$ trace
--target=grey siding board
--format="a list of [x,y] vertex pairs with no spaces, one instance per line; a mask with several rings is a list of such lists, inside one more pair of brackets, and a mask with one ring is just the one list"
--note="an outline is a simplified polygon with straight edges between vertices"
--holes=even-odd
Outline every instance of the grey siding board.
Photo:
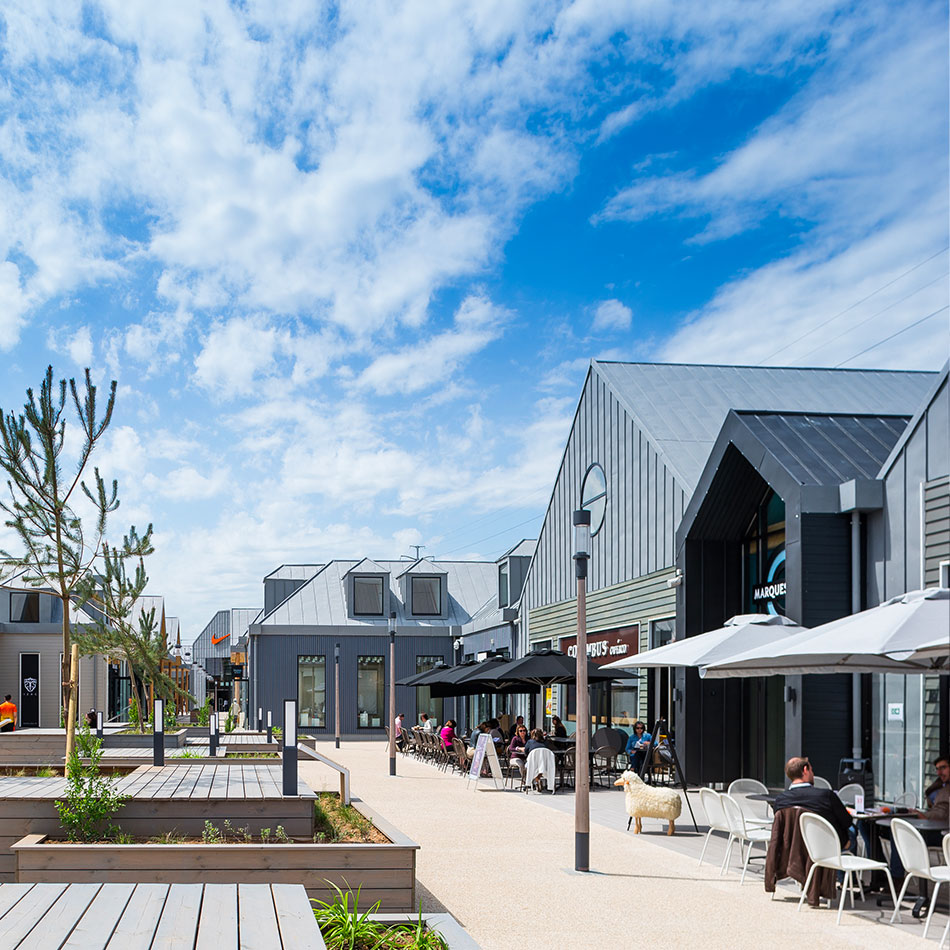
[[928,466],[926,478],[932,480],[947,474],[950,470],[950,441],[947,436],[950,431],[950,400],[947,393],[947,383],[946,378],[934,401],[929,408],[926,421],[928,436]]
[[[867,569],[867,606],[874,606],[889,598],[919,587],[921,580],[922,545],[929,542],[921,539],[921,499],[922,485],[926,500],[930,490],[928,484],[937,484],[950,473],[950,433],[946,427],[950,401],[946,368],[883,467],[880,476],[885,482],[885,509],[870,514],[867,519],[868,564]],[[940,522],[950,531],[950,502],[947,507],[927,514],[926,538],[938,538]],[[936,568],[928,567],[925,581],[936,581]]]
[[[281,717],[283,700],[297,698],[297,657],[303,655],[327,656],[326,729],[306,729],[318,735],[333,733],[335,720],[334,699],[334,645],[339,642],[341,646],[340,669],[341,673],[340,694],[341,730],[346,735],[366,735],[383,734],[383,729],[358,729],[357,698],[357,657],[364,655],[380,655],[384,657],[386,689],[382,719],[384,723],[388,716],[389,636],[323,634],[317,635],[281,635],[268,633],[254,638],[259,663],[257,679],[258,692],[254,703],[275,712],[275,722]],[[448,663],[452,662],[452,639],[446,636],[397,637],[395,679],[399,679],[416,673],[416,656],[440,656]],[[410,723],[416,721],[416,693],[413,687],[396,687],[396,711],[405,713]],[[451,699],[445,699],[446,716],[452,716],[454,707]]]

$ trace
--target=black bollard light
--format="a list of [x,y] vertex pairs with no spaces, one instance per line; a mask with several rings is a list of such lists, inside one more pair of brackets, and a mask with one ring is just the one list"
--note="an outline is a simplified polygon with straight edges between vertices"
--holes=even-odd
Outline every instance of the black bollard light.
[[164,705],[163,700],[157,698],[154,700],[153,713],[153,764],[156,766],[164,766]]
[[283,744],[282,754],[283,760],[283,796],[297,796],[297,761],[296,734],[297,718],[296,709],[297,705],[296,700],[284,700],[284,716],[282,740]]
[[209,717],[209,754],[211,758],[217,757],[218,739],[218,718],[217,713],[211,713]]
[[96,711],[96,737],[100,740],[102,740],[104,736],[103,729],[103,713],[100,711]]
[[264,724],[263,715],[263,711],[262,707],[258,707],[257,726],[257,732],[263,732]]
[[267,743],[273,743],[273,733],[272,712],[268,709],[266,716],[266,721]]

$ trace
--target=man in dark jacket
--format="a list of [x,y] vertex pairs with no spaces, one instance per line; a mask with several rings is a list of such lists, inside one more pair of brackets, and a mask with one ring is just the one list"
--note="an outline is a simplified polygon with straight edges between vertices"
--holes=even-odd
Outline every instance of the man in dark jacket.
[[777,796],[773,805],[773,811],[796,806],[817,814],[829,821],[838,833],[842,848],[847,848],[852,820],[841,800],[832,790],[814,787],[814,772],[807,757],[792,757],[786,764],[785,772],[791,783],[788,789]]

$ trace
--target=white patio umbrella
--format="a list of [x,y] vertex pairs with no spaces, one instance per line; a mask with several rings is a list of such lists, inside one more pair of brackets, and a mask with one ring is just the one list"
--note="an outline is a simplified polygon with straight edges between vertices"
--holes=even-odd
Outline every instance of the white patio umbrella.
[[709,678],[849,672],[905,673],[950,672],[946,662],[947,652],[914,656],[918,648],[940,641],[950,645],[950,588],[933,588],[911,592],[891,599],[877,607],[807,630],[772,646],[768,645],[736,654],[700,668],[700,675]]
[[765,614],[747,614],[733,617],[725,622],[723,627],[624,658],[605,665],[600,669],[611,669],[678,666],[697,667],[720,661],[753,648],[773,644],[805,629],[784,616]]

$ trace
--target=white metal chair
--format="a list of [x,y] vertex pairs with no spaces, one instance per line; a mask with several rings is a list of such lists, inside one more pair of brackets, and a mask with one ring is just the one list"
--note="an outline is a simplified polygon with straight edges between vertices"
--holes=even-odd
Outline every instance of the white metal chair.
[[[943,837],[942,848],[946,865],[950,867],[950,835]],[[941,938],[940,945],[941,950],[944,946],[950,933],[950,921],[949,919]],[[935,904],[935,900],[931,905],[931,911]]]
[[815,788],[825,788],[823,789],[833,790],[831,783],[827,780],[819,776],[815,775],[813,780],[813,784]]
[[850,783],[845,785],[840,789],[836,793],[843,804],[849,807],[855,807],[855,796],[858,794],[864,794],[865,790],[864,786],[857,783]]
[[727,845],[726,854],[720,872],[721,876],[730,859],[733,843],[738,842],[740,846],[740,857],[742,861],[742,872],[740,880],[740,886],[744,881],[754,843],[768,844],[771,837],[771,831],[767,829],[748,827],[739,803],[730,794],[722,794],[721,800],[728,825],[730,835]]
[[894,818],[890,824],[892,844],[896,848],[905,870],[905,878],[890,921],[900,920],[900,903],[904,897],[911,879],[915,877],[931,882],[933,886],[929,910],[923,934],[925,940],[927,936],[931,918],[941,883],[950,882],[950,867],[943,865],[932,866],[927,846],[920,832],[908,822],[899,818]]
[[768,788],[760,781],[749,778],[740,778],[730,783],[726,793],[735,798],[743,812],[748,827],[770,827],[773,820],[767,803],[750,800],[747,796],[751,794],[768,794]]
[[699,795],[701,804],[704,810],[709,827],[703,846],[699,861],[701,866],[711,836],[714,831],[724,832],[728,837],[730,833],[730,828],[723,807],[720,793],[708,788],[700,788]]
[[807,812],[800,815],[800,827],[807,851],[813,863],[806,878],[799,904],[799,912],[803,903],[814,873],[819,866],[843,872],[844,876],[836,923],[840,924],[846,895],[850,893],[853,908],[854,900],[852,874],[869,870],[882,870],[886,875],[892,899],[897,905],[892,876],[887,864],[867,858],[842,854],[838,834],[834,827],[825,819],[817,814]]

